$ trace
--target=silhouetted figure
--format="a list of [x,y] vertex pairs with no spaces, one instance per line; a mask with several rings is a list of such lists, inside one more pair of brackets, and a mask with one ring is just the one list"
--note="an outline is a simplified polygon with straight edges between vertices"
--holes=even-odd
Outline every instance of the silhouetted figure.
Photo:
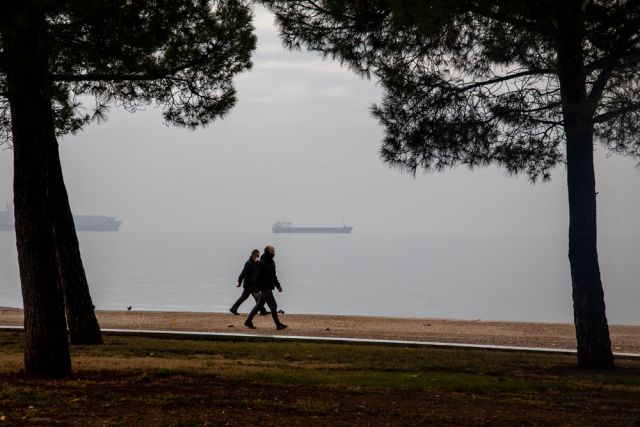
[[[243,286],[243,291],[241,295],[229,310],[232,314],[236,315],[240,314],[237,311],[240,306],[250,295],[254,297],[256,303],[260,300],[255,291],[256,278],[260,262],[259,260],[260,254],[259,250],[255,249],[251,253],[250,257],[244,265],[243,269],[238,278],[237,287]],[[260,311],[260,315],[269,315],[268,311],[262,307]]]
[[279,321],[278,315],[277,304],[273,294],[273,289],[277,288],[279,292],[282,292],[282,288],[277,278],[274,258],[275,254],[275,250],[273,246],[266,246],[263,254],[261,258],[256,281],[256,291],[260,291],[260,297],[256,305],[251,311],[247,319],[244,323],[247,328],[256,329],[252,322],[253,319],[260,309],[264,307],[265,303],[269,306],[273,319],[278,330],[284,329],[288,326]]

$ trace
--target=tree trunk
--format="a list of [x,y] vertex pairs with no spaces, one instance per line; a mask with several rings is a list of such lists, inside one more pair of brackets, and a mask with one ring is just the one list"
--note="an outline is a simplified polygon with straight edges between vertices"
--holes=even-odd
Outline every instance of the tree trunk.
[[572,291],[577,344],[578,366],[585,368],[608,368],[614,365],[605,307],[597,250],[596,196],[593,157],[593,123],[586,93],[586,74],[582,49],[583,32],[580,23],[580,2],[566,2],[565,22],[561,21],[560,26],[565,32],[558,36],[558,54],[559,72],[567,152],[567,178],[570,220],[569,231],[569,257],[572,281]]
[[14,196],[17,248],[24,307],[25,347],[25,370],[27,374],[51,377],[65,377],[71,375],[71,366],[62,296],[58,286],[55,247],[51,230],[51,208],[47,191],[49,178],[47,153],[50,136],[54,133],[45,41],[45,18],[35,5],[27,1],[18,0],[4,3],[1,11],[0,28],[2,33],[5,64],[11,64],[6,69],[7,92],[11,108],[14,155]]
[[569,229],[569,257],[571,269],[574,315],[578,352],[578,363],[581,368],[608,368],[614,365],[605,307],[604,296],[599,267],[597,248],[596,202],[595,182],[593,162],[593,146],[588,136],[581,138],[567,138],[567,179],[569,198],[570,224]]
[[49,150],[49,201],[53,217],[53,236],[56,249],[56,255],[59,283],[63,293],[69,337],[71,344],[102,344],[103,342],[99,325],[95,313],[84,268],[81,257],[77,236],[61,167],[57,139],[51,135]]

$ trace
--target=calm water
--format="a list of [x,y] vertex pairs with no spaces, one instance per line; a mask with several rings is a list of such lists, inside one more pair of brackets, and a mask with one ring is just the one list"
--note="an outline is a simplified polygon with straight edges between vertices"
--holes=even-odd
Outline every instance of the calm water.
[[[252,248],[262,249],[268,242],[276,246],[278,275],[285,291],[277,296],[280,307],[290,313],[336,314],[565,322],[572,322],[570,280],[565,237],[514,236],[427,236],[362,235],[355,232],[350,235],[199,234],[143,233],[121,231],[117,233],[80,233],[84,261],[95,305],[99,309],[123,309],[130,305],[139,310],[200,311],[225,312],[241,292],[235,285],[237,277]],[[600,237],[600,260],[610,323],[640,325],[640,265],[637,261],[640,240],[631,238],[608,239]],[[14,235],[4,232],[0,234],[0,306],[22,307]],[[247,301],[240,309],[245,312],[252,308]]]

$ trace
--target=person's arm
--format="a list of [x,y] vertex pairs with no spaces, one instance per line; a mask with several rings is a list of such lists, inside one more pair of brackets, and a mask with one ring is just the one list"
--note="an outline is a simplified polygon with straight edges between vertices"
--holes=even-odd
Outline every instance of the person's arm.
[[247,268],[246,263],[242,271],[239,276],[238,279],[237,287],[240,287],[242,282],[245,278],[247,274]]
[[282,293],[282,288],[276,274],[276,272],[275,263],[273,266],[273,275],[276,287],[280,293],[281,291]]

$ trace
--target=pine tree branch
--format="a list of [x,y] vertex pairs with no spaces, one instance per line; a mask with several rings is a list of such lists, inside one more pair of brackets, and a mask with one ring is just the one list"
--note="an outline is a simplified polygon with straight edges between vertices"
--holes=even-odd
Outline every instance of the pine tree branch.
[[[528,21],[507,15],[494,12],[489,8],[476,5],[470,7],[469,11],[474,12],[483,17],[499,22],[511,25],[516,28],[526,29],[534,33],[540,32],[540,24],[538,23]],[[551,30],[546,29],[545,32],[550,32]]]
[[629,25],[622,29],[621,34],[604,63],[601,71],[592,86],[588,99],[592,109],[592,113],[594,113],[602,97],[608,83],[614,71],[615,67],[619,64],[625,53],[634,44],[632,40],[633,36],[637,35],[638,29],[637,21],[633,21],[635,25]]
[[176,74],[187,69],[194,67],[204,62],[219,50],[219,46],[214,46],[197,58],[184,64],[165,70],[160,70],[153,72],[137,74],[122,74],[118,73],[114,74],[102,74],[98,73],[90,74],[51,74],[52,80],[60,82],[68,82],[111,81],[115,82],[130,81],[145,81],[163,79],[163,78],[170,79]]
[[149,74],[104,74],[97,73],[93,74],[54,74],[51,76],[53,81],[62,82],[86,82],[109,81],[113,82],[132,81],[150,81],[164,78],[168,78],[172,75],[158,73],[158,74],[153,73]]
[[557,72],[553,69],[535,69],[533,70],[528,70],[491,79],[471,84],[458,88],[454,93],[460,93],[475,89],[479,87],[486,86],[511,80],[516,79],[521,77],[530,76],[550,74]]
[[608,121],[616,118],[625,114],[633,112],[640,111],[640,104],[632,104],[627,107],[611,111],[601,114],[593,118],[594,123],[604,123]]

